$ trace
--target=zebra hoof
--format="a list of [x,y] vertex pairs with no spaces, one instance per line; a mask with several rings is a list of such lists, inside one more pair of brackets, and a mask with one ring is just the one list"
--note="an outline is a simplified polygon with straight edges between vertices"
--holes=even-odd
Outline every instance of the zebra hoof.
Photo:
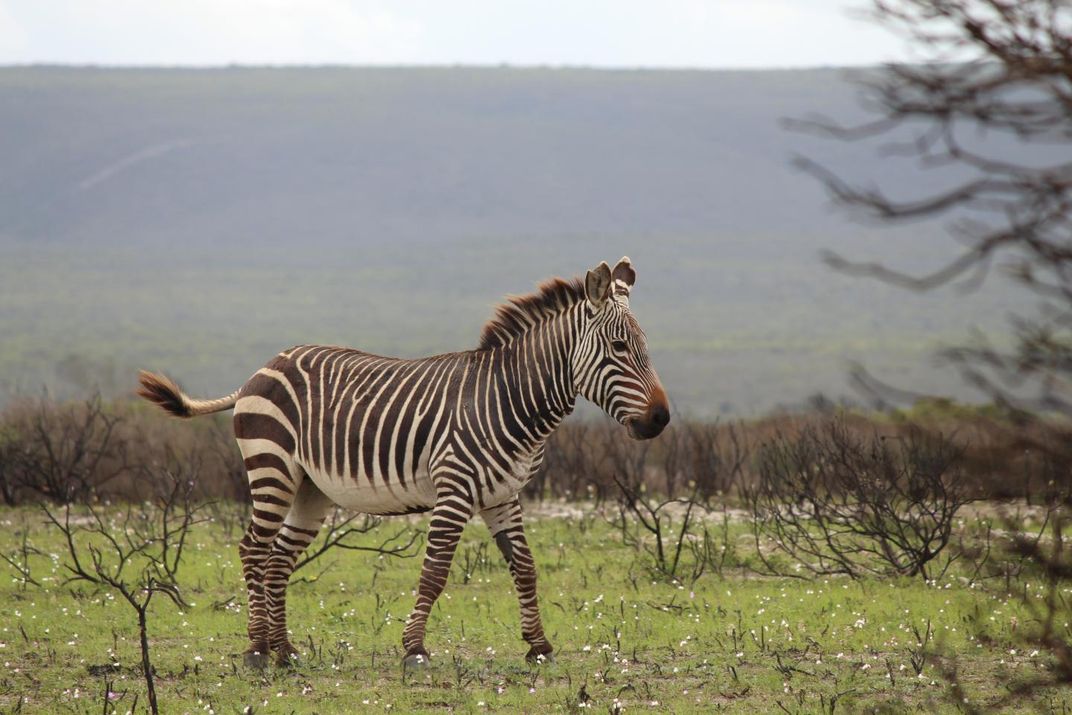
[[244,655],[243,660],[246,667],[262,670],[268,667],[270,663],[270,657],[268,653],[254,652],[246,652]]
[[275,661],[277,666],[283,668],[289,668],[297,666],[299,663],[299,653],[295,650],[287,650],[285,651],[276,651],[275,656]]
[[425,653],[410,653],[405,656],[403,660],[403,672],[416,672],[427,668],[430,664],[430,657]]
[[527,663],[536,665],[547,664],[551,664],[555,662],[555,658],[552,650],[538,651],[535,647],[530,649],[525,658]]

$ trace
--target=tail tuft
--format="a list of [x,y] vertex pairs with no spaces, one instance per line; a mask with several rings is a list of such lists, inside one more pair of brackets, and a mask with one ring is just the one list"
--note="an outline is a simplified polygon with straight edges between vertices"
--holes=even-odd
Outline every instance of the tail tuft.
[[177,384],[169,378],[163,375],[140,370],[139,377],[140,387],[137,392],[138,395],[155,404],[174,416],[182,418],[188,418],[194,415],[184,394]]

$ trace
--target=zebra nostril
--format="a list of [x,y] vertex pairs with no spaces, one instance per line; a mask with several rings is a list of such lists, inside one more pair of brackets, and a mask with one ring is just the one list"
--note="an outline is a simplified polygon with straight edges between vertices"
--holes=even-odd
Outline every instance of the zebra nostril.
[[652,422],[661,427],[667,425],[670,419],[669,411],[664,407],[659,406],[652,409],[651,418]]

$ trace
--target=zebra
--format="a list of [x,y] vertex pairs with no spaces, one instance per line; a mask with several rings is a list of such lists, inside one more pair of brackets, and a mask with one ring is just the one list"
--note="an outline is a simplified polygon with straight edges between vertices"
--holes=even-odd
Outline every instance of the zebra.
[[508,297],[483,328],[477,349],[417,359],[388,358],[344,347],[303,345],[281,352],[231,395],[211,400],[192,399],[165,375],[141,371],[138,394],[175,416],[187,418],[233,408],[234,433],[249,477],[252,517],[239,548],[248,598],[248,643],[244,663],[260,669],[274,659],[284,665],[299,654],[288,638],[285,601],[288,581],[299,556],[313,540],[334,505],[378,516],[431,512],[416,602],[403,630],[404,668],[424,666],[430,659],[424,644],[428,614],[443,590],[463,528],[478,513],[485,521],[512,574],[520,607],[522,639],[530,646],[525,658],[532,663],[552,658],[553,649],[544,632],[538,608],[534,560],[525,536],[519,493],[540,467],[547,439],[583,396],[600,407],[638,440],[659,436],[670,420],[668,399],[649,358],[645,336],[628,305],[637,273],[626,256],[612,269],[603,261],[582,279],[553,278],[540,284],[533,294]]

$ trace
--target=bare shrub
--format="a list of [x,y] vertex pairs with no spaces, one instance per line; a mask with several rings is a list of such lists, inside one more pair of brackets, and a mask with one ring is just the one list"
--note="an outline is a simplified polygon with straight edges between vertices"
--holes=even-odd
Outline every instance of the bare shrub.
[[671,424],[656,441],[637,441],[630,438],[618,424],[604,420],[571,422],[559,427],[547,444],[543,466],[526,488],[525,496],[539,501],[548,497],[560,499],[593,499],[598,505],[618,497],[617,479],[624,479],[633,484],[644,483],[649,490],[670,497],[684,497],[695,493],[704,500],[734,492],[744,478],[749,456],[744,429],[738,426],[683,419]]
[[17,402],[0,411],[0,497],[10,506],[27,502],[48,501],[60,504],[106,500],[139,501],[154,494],[148,474],[185,471],[194,463],[199,477],[193,492],[198,498],[249,501],[245,470],[226,417],[183,424],[127,401],[105,403],[96,395],[81,402],[57,402],[45,397]]
[[6,416],[0,420],[0,496],[6,506],[14,506],[20,503],[20,489],[18,485],[18,469],[16,463],[20,442],[20,436],[7,421]]
[[21,590],[25,591],[29,585],[40,587],[41,583],[33,577],[33,565],[31,557],[46,556],[44,552],[33,545],[29,540],[31,527],[24,514],[15,530],[15,534],[19,539],[19,546],[12,553],[0,553],[0,560],[4,561],[16,574],[15,580],[20,586]]
[[732,428],[726,432],[728,439],[720,439],[718,424],[686,423],[665,435],[663,444],[657,445],[650,441],[637,443],[615,431],[607,441],[606,462],[616,488],[613,515],[609,521],[621,534],[623,542],[645,556],[646,564],[653,575],[664,579],[694,582],[709,569],[721,575],[733,552],[729,539],[729,522],[724,510],[720,530],[715,530],[710,522],[713,512],[712,499],[737,481],[746,460],[746,453]]
[[[137,402],[91,400],[63,403],[44,398],[13,403],[0,412],[0,498],[8,505],[41,501],[138,501],[152,495],[151,480],[146,475],[198,465],[194,495],[201,500],[249,501],[246,473],[227,414],[196,421],[178,421]],[[796,436],[809,422],[809,415],[780,414],[745,423],[723,423],[677,418],[656,441],[638,442],[630,439],[620,425],[606,420],[574,420],[562,426],[548,442],[542,467],[522,493],[527,499],[592,500],[598,505],[616,500],[619,492],[615,477],[670,499],[695,496],[702,502],[739,500],[746,489],[757,484],[755,445],[782,436]],[[902,433],[910,419],[932,431],[952,432],[963,451],[962,470],[982,496],[1045,503],[1063,478],[1062,465],[1072,464],[1072,443],[1066,431],[1037,419],[1024,426],[1001,411],[936,404],[901,414],[845,417],[846,430],[863,436],[879,429],[891,437]]]
[[679,444],[680,458],[680,479],[671,481],[670,477],[671,467],[669,461],[664,462],[664,470],[667,475],[667,495],[674,495],[682,481],[686,488],[695,489],[696,496],[706,502],[717,496],[730,494],[742,486],[745,468],[751,455],[739,426],[688,420],[675,430],[673,442]]
[[714,521],[715,510],[700,499],[696,490],[690,496],[673,498],[656,498],[642,485],[638,489],[619,480],[619,494],[609,523],[620,532],[624,544],[633,548],[645,557],[645,566],[654,576],[667,580],[694,583],[706,572],[713,572],[721,578],[726,567],[737,563],[736,551],[731,540],[728,514],[723,510],[718,521]]
[[[292,574],[320,558],[333,549],[371,552],[398,558],[412,558],[419,554],[423,539],[423,531],[407,524],[382,540],[377,544],[363,544],[356,538],[376,531],[383,523],[383,518],[366,514],[350,513],[336,506],[326,525],[326,529],[296,563]],[[329,563],[325,565],[319,574],[307,580],[315,581],[334,565]],[[373,586],[378,573],[374,574]]]
[[1072,583],[1072,556],[1066,539],[1071,519],[1067,511],[1071,503],[1065,502],[1063,509],[1055,511],[1048,520],[1048,529],[1045,525],[1039,532],[1044,538],[1032,538],[1030,534],[1019,530],[1016,521],[1006,521],[1006,527],[1015,534],[1009,551],[1013,555],[1026,559],[1031,563],[1043,591],[1033,599],[1025,588],[1018,597],[1030,616],[1024,630],[1018,636],[1021,645],[1032,647],[1040,645],[1053,656],[1052,666],[1047,673],[1033,680],[1018,683],[1011,694],[1015,695],[1048,687],[1072,685],[1072,633],[1069,628],[1072,617],[1072,601],[1067,597]]
[[[706,566],[706,562],[693,560],[687,570],[683,558],[698,553],[687,547],[688,543],[695,539],[694,530],[697,510],[701,508],[694,499],[653,499],[643,486],[637,487],[618,480],[620,492],[616,511],[610,522],[620,533],[623,543],[649,556],[650,568],[655,575],[671,580],[680,578],[692,582],[699,578]],[[675,513],[674,507],[680,507],[680,513]]]
[[66,583],[85,583],[99,589],[117,591],[137,615],[142,668],[151,712],[159,713],[148,639],[148,610],[155,595],[162,594],[179,607],[188,607],[181,593],[177,578],[187,538],[193,525],[198,522],[197,509],[192,500],[194,473],[166,474],[154,499],[136,505],[130,504],[121,511],[106,511],[94,506],[86,506],[86,513],[73,516],[71,504],[64,505],[62,514],[43,507],[49,522],[64,538],[67,559],[64,566],[69,575]]
[[795,438],[779,438],[763,445],[758,454],[759,481],[745,494],[754,518],[754,536],[759,557],[769,571],[785,574],[786,569],[775,564],[760,547],[764,538],[769,538],[804,569],[814,574],[844,574],[856,578],[865,574],[921,576],[925,579],[943,574],[955,555],[935,571],[934,564],[950,541],[958,509],[973,500],[959,465],[961,450],[945,437],[912,427],[896,438],[886,438],[876,434],[865,440],[853,435],[842,420],[833,420],[821,428],[807,427]]
[[241,455],[235,444],[229,416],[219,415],[196,421],[182,421],[174,419],[138,402],[121,402],[116,406],[124,418],[118,435],[126,444],[129,467],[106,494],[111,499],[142,499],[146,488],[145,472],[182,471],[195,464],[198,477],[194,485],[194,496],[201,500],[230,500],[249,503],[248,481]]
[[[995,583],[984,579],[983,587],[999,600],[1015,600],[1026,616],[1016,621],[1010,633],[995,638],[991,633],[992,619],[977,611],[970,619],[966,627],[980,645],[1007,650],[1013,658],[1019,653],[1035,660],[1039,667],[998,675],[1000,696],[983,702],[976,696],[975,686],[961,676],[959,654],[938,643],[925,648],[925,657],[934,662],[948,684],[948,697],[962,711],[971,713],[1004,712],[1010,708],[1020,710],[1035,705],[1039,712],[1052,711],[1050,695],[1072,686],[1072,601],[1067,597],[1072,588],[1072,560],[1067,541],[1070,519],[1068,512],[1072,499],[1049,505],[1040,520],[1003,507],[996,521],[1000,527],[988,564],[991,576],[1005,577]],[[1008,573],[1015,573],[1016,583],[1009,580]]]
[[563,499],[575,499],[589,497],[600,499],[606,495],[608,486],[605,482],[607,451],[612,426],[600,421],[578,421],[562,425],[552,436],[546,445],[543,466],[525,488],[525,496],[540,500],[549,497]]
[[4,412],[2,425],[3,443],[0,453],[4,498],[13,505],[26,493],[58,503],[82,502],[94,497],[127,467],[125,443],[117,438],[117,430],[122,418],[106,407],[98,395],[78,403],[56,404],[44,397],[15,405]]

